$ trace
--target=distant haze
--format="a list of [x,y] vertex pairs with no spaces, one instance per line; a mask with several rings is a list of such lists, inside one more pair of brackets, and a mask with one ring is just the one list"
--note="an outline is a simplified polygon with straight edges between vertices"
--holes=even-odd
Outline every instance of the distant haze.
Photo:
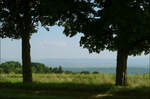
[[[46,62],[46,64],[50,65],[54,65],[57,63],[53,64],[53,61],[60,63],[58,62],[61,61],[65,61],[65,64],[63,64],[68,66],[68,62],[69,62],[69,66],[73,64],[70,64],[73,61],[70,59],[78,59],[74,61],[78,62],[76,64],[82,63],[80,64],[83,65],[88,65],[88,66],[92,64],[96,66],[104,66],[104,65],[111,66],[115,64],[116,52],[111,52],[107,50],[100,52],[102,53],[96,54],[98,53],[93,53],[89,54],[89,52],[87,49],[83,49],[79,44],[82,34],[79,34],[71,38],[67,37],[63,34],[63,29],[62,27],[54,26],[50,28],[50,31],[47,31],[43,28],[39,27],[39,31],[37,33],[33,34],[30,41],[31,45],[31,57],[33,61],[35,60]],[[1,58],[8,59],[8,58],[15,59],[21,59],[21,40],[14,40],[6,38],[5,39],[1,39]],[[136,57],[132,59],[141,59],[146,60],[147,56],[146,57],[143,53],[140,57]],[[143,63],[143,61],[139,60],[137,61],[139,61]],[[80,59],[83,59],[81,62]],[[90,60],[85,60],[85,59],[89,59]],[[103,61],[105,61],[104,64],[103,63]],[[70,60],[66,60],[67,58],[68,59]],[[66,62],[66,61],[67,61],[67,65]],[[52,62],[51,60],[52,58]]]
[[[34,59],[31,61],[36,62],[38,62],[43,63],[48,66],[55,67],[61,66],[64,67],[77,68],[98,67],[107,68],[112,67],[116,67],[116,59],[55,59],[49,58],[51,59],[36,59],[38,60]],[[128,67],[135,67],[144,68],[148,68],[149,63],[148,59],[149,60],[148,58],[129,58],[128,61]],[[21,60],[17,59],[2,59],[2,62],[13,60],[16,61],[20,61],[21,63]]]
[[[87,71],[92,72],[96,71],[102,73],[116,73],[116,59],[54,59],[50,58],[52,59],[39,59],[37,60],[33,59],[32,62],[38,62],[43,63],[48,66],[53,67],[55,67],[62,66],[63,70],[68,71],[76,72]],[[148,72],[149,72],[149,61],[148,63],[149,59],[147,58],[129,58],[128,63],[128,71],[127,69],[128,74],[135,74],[137,73],[144,74]],[[2,62],[14,60],[14,61],[18,61],[21,62],[21,60],[17,59],[2,59]]]

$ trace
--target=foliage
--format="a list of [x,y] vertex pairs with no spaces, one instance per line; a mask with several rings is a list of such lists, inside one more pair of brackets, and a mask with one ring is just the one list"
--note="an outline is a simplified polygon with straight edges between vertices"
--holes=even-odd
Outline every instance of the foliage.
[[99,72],[95,71],[94,70],[93,74],[99,74]]
[[22,71],[21,64],[19,62],[10,61],[0,64],[0,69],[1,73],[22,73]]
[[32,67],[32,72],[35,73],[47,73],[52,69],[47,67],[43,64],[39,63],[31,63]]
[[[94,2],[91,2],[91,5],[87,5],[88,7],[82,11],[82,9],[78,9],[78,11],[74,12],[74,17],[67,18],[65,23],[64,24],[65,29],[64,32],[66,35],[71,37],[78,33],[82,33],[84,34],[81,38],[80,43],[83,48],[87,48],[88,49],[90,53],[95,52],[99,53],[100,52],[106,49],[111,51],[115,51],[119,48],[123,48],[127,50],[129,55],[140,55],[144,51],[146,55],[150,52],[149,47],[150,39],[150,30],[148,26],[150,25],[149,20],[150,20],[149,13],[149,7],[148,3],[144,0],[140,2],[139,0],[135,2],[132,0],[124,1],[124,2],[117,0],[94,0]],[[94,11],[89,9],[93,9],[91,8],[95,9]],[[87,4],[89,3],[88,1]]]
[[[1,0],[0,4],[1,4],[0,22],[1,22],[0,32],[0,36],[3,37],[15,38],[20,38],[26,34],[30,35],[35,32],[37,31],[37,27],[39,20],[39,16],[38,9],[39,1],[37,0],[14,0],[16,1],[8,0]],[[25,33],[28,32],[30,33]]]
[[63,71],[61,66],[57,67],[59,68],[56,67],[51,70],[51,72],[56,73],[62,73]]
[[[22,67],[20,63],[18,62],[11,61],[7,62],[0,64],[0,73],[14,73],[19,74],[17,73],[21,74],[22,72]],[[55,67],[54,68],[46,66],[44,64],[40,63],[31,63],[32,67],[32,72],[35,73],[62,73],[63,71],[61,66],[57,67],[59,68]]]
[[81,74],[90,74],[90,72],[88,71],[81,71]]

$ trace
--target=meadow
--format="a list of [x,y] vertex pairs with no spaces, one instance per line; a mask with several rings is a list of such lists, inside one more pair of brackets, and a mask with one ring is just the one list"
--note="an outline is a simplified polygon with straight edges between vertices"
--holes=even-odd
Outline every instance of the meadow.
[[138,99],[149,99],[150,87],[150,81],[149,74],[143,74],[145,75],[137,74],[128,74],[128,86],[122,87],[116,87],[115,84],[115,74],[100,74],[102,73],[96,74],[79,74],[81,73],[67,74],[64,73],[60,74],[56,74],[52,73],[50,74],[33,74],[33,83],[31,84],[22,84],[22,75],[20,74],[0,74],[0,99],[2,98],[9,99],[56,99],[131,99],[129,98]]

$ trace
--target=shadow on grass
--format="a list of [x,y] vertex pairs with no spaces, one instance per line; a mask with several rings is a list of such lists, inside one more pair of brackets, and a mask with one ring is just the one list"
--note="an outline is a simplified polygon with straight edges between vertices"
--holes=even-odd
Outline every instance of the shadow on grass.
[[[85,84],[67,83],[40,83],[24,84],[24,85],[21,83],[0,83],[0,99],[5,94],[1,94],[1,92],[10,95],[11,98],[5,98],[6,99],[150,99],[150,87],[139,87],[135,88],[121,87],[115,87],[114,85],[110,84],[103,84],[99,85],[89,84]],[[15,97],[17,96],[18,93],[18,98]],[[12,98],[14,96],[15,98]],[[23,97],[25,98],[22,98]]]
[[28,84],[16,83],[12,83],[6,82],[8,83],[4,82],[6,83],[0,83],[0,87],[3,88],[9,88],[20,89],[35,90],[61,90],[76,91],[83,91],[87,92],[89,91],[96,92],[100,92],[104,93],[110,90],[111,88],[112,90],[115,86],[111,84],[103,84],[99,85],[93,84],[85,84],[69,83],[36,83]]
[[142,86],[144,87],[140,86],[142,87],[130,88],[126,88],[124,87],[120,88],[116,88],[116,90],[112,91],[108,94],[104,95],[99,94],[95,95],[95,97],[91,99],[150,99],[150,87],[146,87]]
[[115,95],[119,95],[117,94],[122,95],[130,95],[134,96],[132,95],[141,96],[146,96],[150,95],[150,87],[140,86],[142,87],[130,88],[122,88],[117,90],[114,94]]
[[[3,92],[4,94],[0,94],[0,98],[3,98],[5,93],[9,95],[6,95],[10,97],[6,98],[5,96],[5,99],[12,99],[12,98],[16,99],[20,99],[20,98],[24,99],[24,98],[28,99],[80,99],[88,99],[88,97],[92,97],[92,96],[97,94],[100,93],[105,93],[110,90],[114,87],[112,84],[103,84],[99,85],[91,84],[85,84],[67,83],[35,83],[29,84],[15,83],[3,82],[5,83],[0,83],[0,93]],[[44,96],[43,98],[39,98],[42,96]],[[30,98],[26,96],[31,96]],[[49,98],[52,97],[54,98]],[[25,97],[23,98],[21,97]],[[66,98],[63,98],[64,97]]]

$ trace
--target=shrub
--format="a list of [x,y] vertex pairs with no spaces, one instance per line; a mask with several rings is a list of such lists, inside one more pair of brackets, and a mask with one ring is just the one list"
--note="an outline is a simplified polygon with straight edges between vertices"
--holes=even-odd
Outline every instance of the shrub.
[[95,71],[94,70],[93,74],[99,74],[99,72]]
[[66,71],[63,73],[68,74],[72,74],[72,71]]
[[90,74],[90,72],[88,71],[83,71],[79,74]]

